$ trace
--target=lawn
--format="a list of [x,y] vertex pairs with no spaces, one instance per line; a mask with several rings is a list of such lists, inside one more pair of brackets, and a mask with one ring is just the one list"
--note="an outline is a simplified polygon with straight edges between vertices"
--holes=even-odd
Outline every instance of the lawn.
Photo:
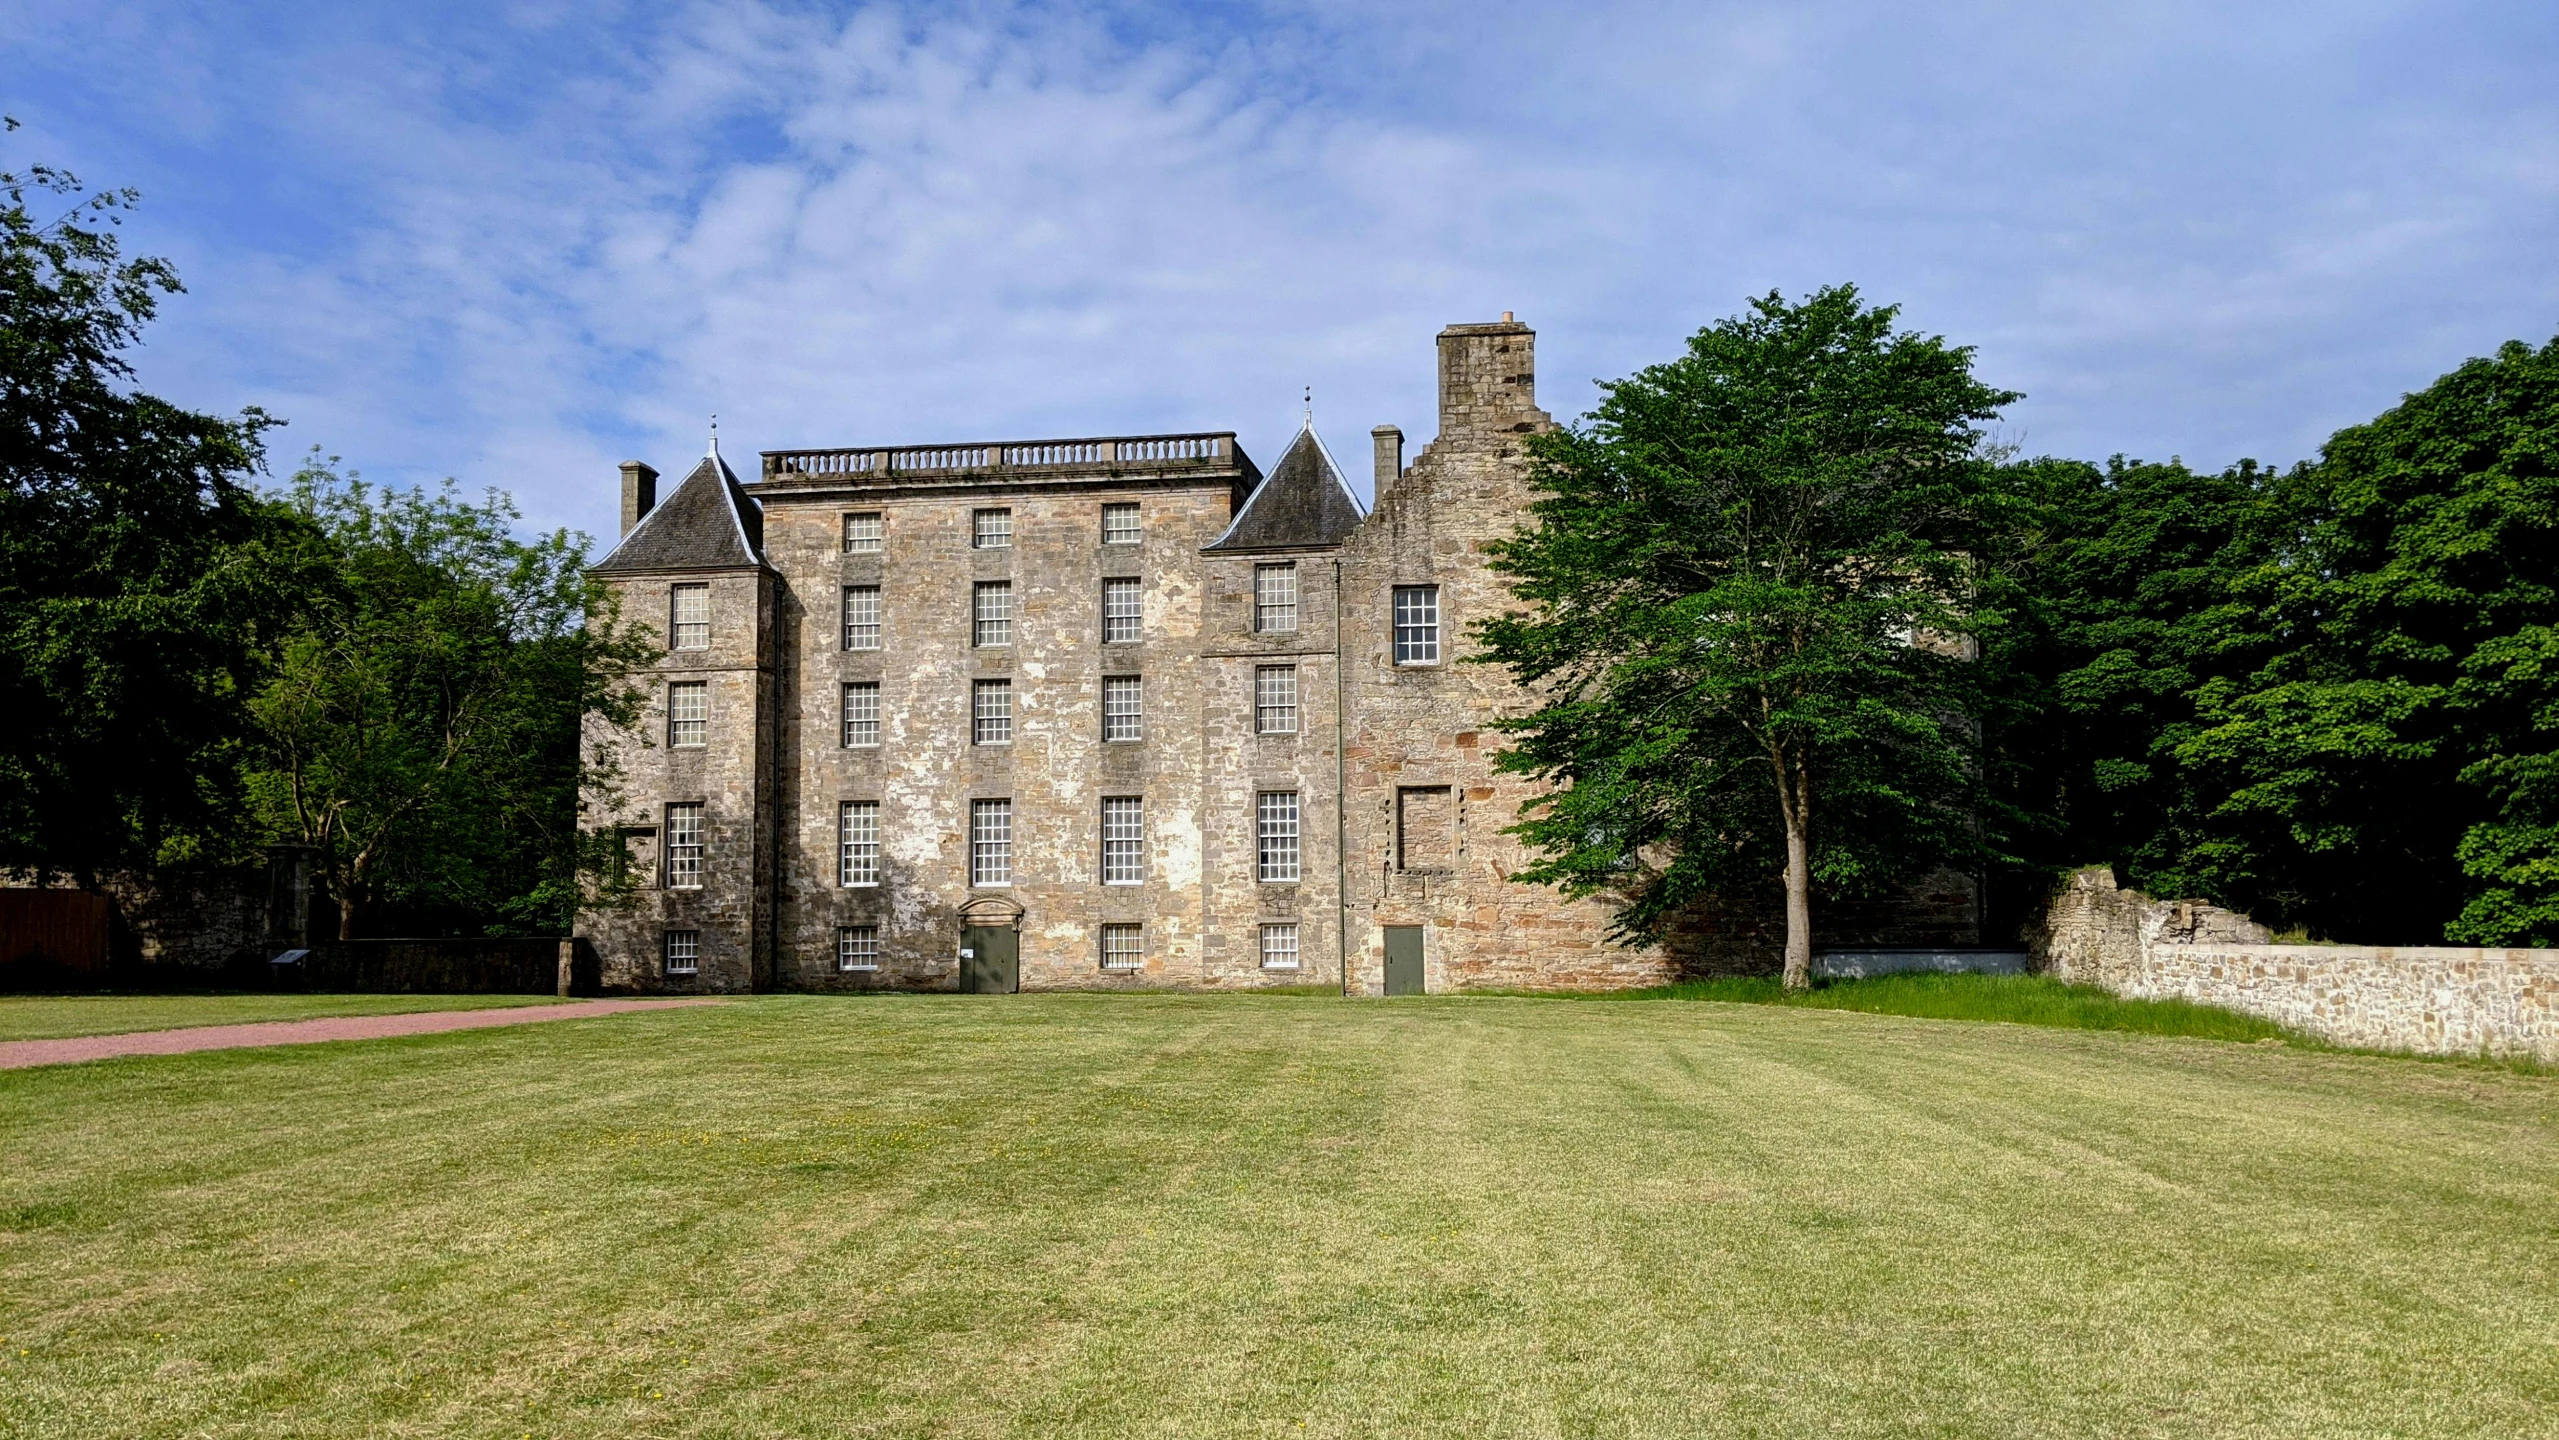
[[2559,1082],[2500,1070],[2122,1032],[1972,1024],[1782,1006],[1294,997],[798,997],[413,1039],[117,1061],[0,1074],[0,1435],[379,1436],[2518,1436],[2559,1430]]
[[1944,974],[1923,972],[1824,982],[1790,991],[1775,978],[1731,977],[1581,998],[1650,1000],[1673,999],[1786,1005],[1943,1019],[1988,1021],[2244,1041],[2289,1038],[2283,1028],[2268,1020],[2180,999],[2127,999],[2092,985],[2072,985],[2041,975]]
[[239,994],[101,994],[48,996],[0,996],[0,1041],[47,1039],[215,1025],[501,1007],[556,1003],[553,997],[516,995],[342,994],[247,993]]

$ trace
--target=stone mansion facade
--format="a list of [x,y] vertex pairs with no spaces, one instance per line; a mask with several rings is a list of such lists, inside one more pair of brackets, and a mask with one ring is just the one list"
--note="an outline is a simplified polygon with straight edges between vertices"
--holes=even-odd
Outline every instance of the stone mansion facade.
[[609,990],[1204,988],[1311,985],[1373,995],[1485,987],[1596,988],[1658,983],[1681,968],[1668,954],[1609,943],[1607,906],[1508,880],[1529,858],[1507,827],[1533,788],[1493,769],[1497,721],[1528,702],[1497,667],[1465,664],[1471,623],[1511,602],[1484,546],[1520,525],[1530,498],[1524,438],[1553,424],[1534,401],[1533,331],[1507,317],[1438,335],[1438,434],[1406,467],[1398,429],[1372,431],[1376,509],[1364,510],[1309,421],[1266,477],[1226,433],[764,453],[756,480],[742,483],[714,451],[659,504],[650,467],[623,465],[622,543],[595,568],[632,615],[665,630],[642,747],[626,747],[617,811],[637,900],[580,915]]

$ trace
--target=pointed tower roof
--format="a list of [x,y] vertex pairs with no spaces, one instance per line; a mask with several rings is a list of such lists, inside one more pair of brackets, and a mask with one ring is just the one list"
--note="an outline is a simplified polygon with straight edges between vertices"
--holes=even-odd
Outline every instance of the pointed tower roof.
[[715,436],[709,453],[667,499],[649,512],[594,569],[599,572],[622,572],[762,568],[762,508],[749,496],[718,454]]
[[1300,432],[1275,467],[1247,499],[1226,531],[1204,549],[1214,552],[1338,546],[1367,514],[1316,432],[1310,414]]

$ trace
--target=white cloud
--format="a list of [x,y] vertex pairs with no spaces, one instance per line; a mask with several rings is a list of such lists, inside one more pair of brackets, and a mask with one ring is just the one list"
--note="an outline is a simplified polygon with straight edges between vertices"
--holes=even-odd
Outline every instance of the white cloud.
[[[42,131],[155,192],[136,240],[177,254],[194,286],[145,357],[151,383],[194,404],[263,403],[381,477],[447,474],[516,489],[535,519],[607,526],[615,459],[683,460],[715,409],[733,448],[1234,426],[1260,455],[1276,451],[1307,382],[1336,444],[1383,419],[1428,434],[1431,332],[1510,308],[1540,327],[1545,400],[1567,414],[1588,401],[1587,381],[1660,358],[1747,293],[1852,278],[1921,325],[1979,345],[1988,377],[2031,393],[2011,421],[2040,450],[2290,458],[2472,352],[2559,324],[2559,141],[2542,74],[2554,45],[2522,5],[2446,24],[2413,7],[2325,5],[2234,18],[2218,7],[2152,5],[2085,14],[2046,7],[1307,5],[1245,28],[1215,14],[990,4],[842,12],[750,3],[609,12],[531,5],[394,22],[356,12],[119,12],[0,31],[0,57],[50,75]],[[108,41],[127,46],[125,68],[59,63]]]

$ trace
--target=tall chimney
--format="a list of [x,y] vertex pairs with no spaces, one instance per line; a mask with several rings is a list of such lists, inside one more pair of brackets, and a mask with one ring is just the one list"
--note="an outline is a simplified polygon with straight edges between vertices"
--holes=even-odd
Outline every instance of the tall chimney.
[[1533,330],[1505,314],[1502,322],[1450,325],[1439,334],[1439,423],[1441,435],[1517,430],[1542,418],[1536,410],[1534,386]]
[[1382,501],[1395,481],[1401,477],[1404,437],[1399,427],[1389,424],[1383,424],[1372,428],[1374,466],[1374,499]]
[[658,471],[642,461],[626,461],[619,466],[621,477],[621,533],[627,536],[655,506]]

